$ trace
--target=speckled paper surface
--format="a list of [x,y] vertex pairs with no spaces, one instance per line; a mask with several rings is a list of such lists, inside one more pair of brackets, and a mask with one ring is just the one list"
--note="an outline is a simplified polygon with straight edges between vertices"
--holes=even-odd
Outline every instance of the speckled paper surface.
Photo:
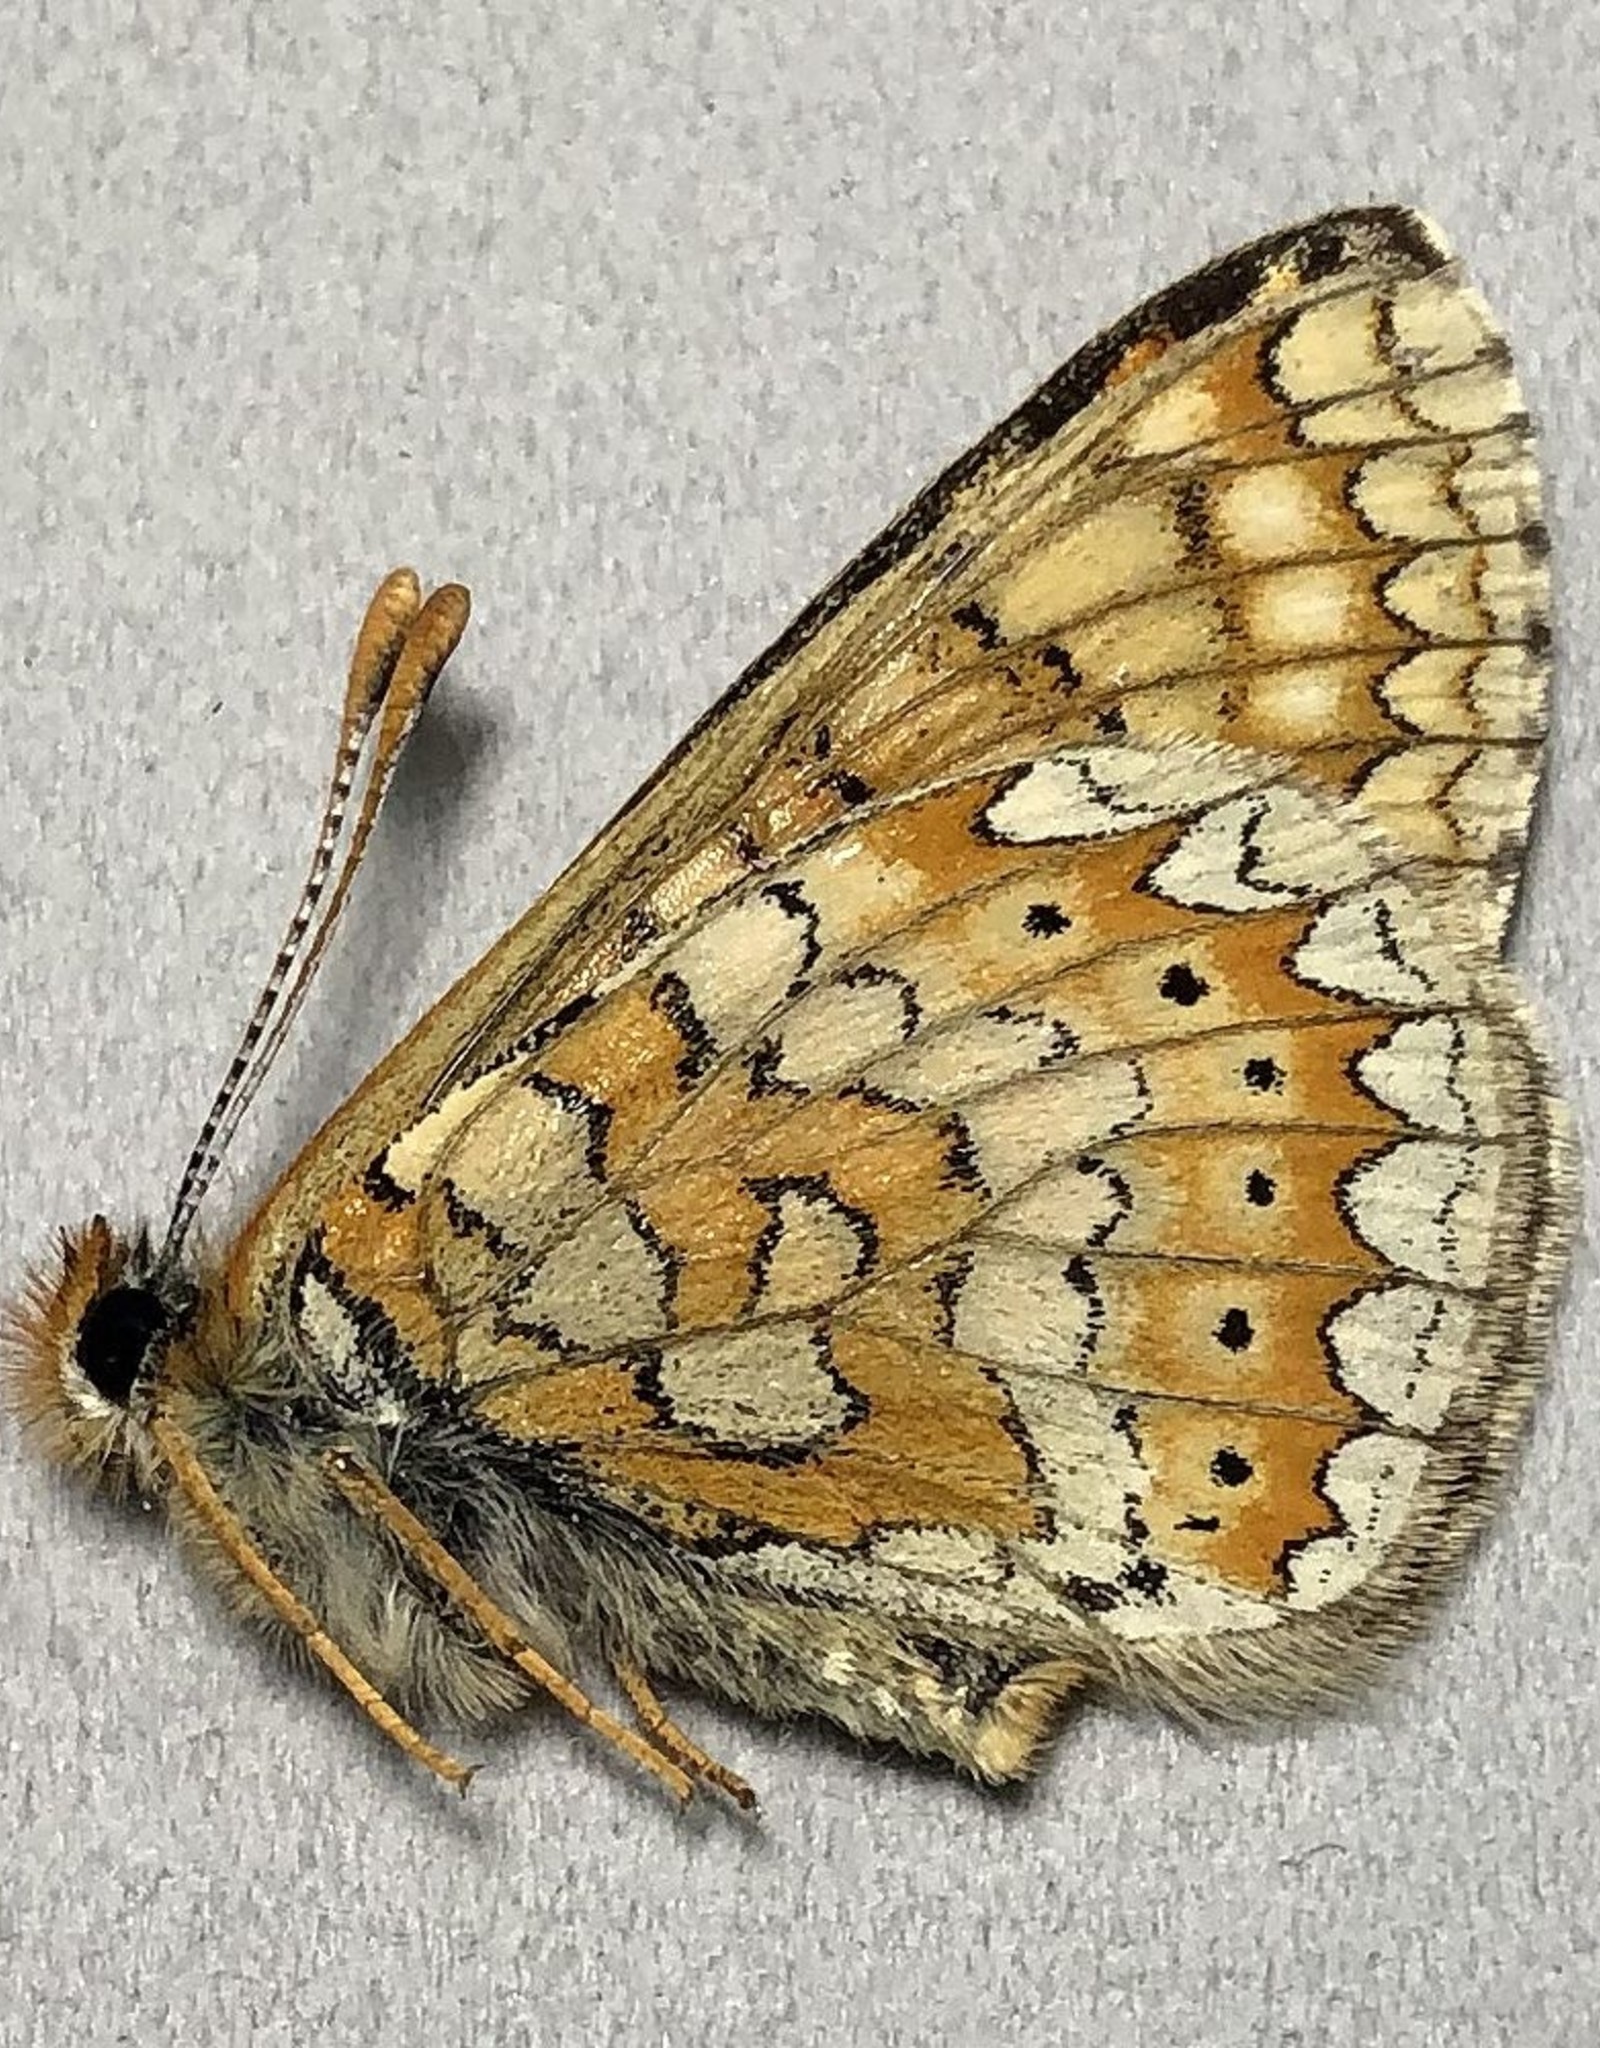
[[[36,8],[10,26],[0,98],[0,1016],[0,1252],[5,1286],[58,1220],[160,1210],[293,891],[322,774],[346,643],[373,576],[397,559],[474,586],[478,616],[400,786],[336,956],[237,1154],[214,1219],[222,1227],[404,1026],[574,852],[696,713],[902,500],[1089,334],[1150,290],[1246,236],[1337,203],[1402,198],[1439,217],[1508,325],[1544,436],[1560,619],[1551,768],[1518,947],[1588,1130],[1597,1086],[1595,792],[1600,743],[1590,668],[1600,636],[1594,278],[1600,273],[1600,112],[1593,18],[1564,7],[1266,5],[1229,28],[1213,10],[944,4],[484,7],[219,9],[164,2],[119,14]],[[696,1702],[684,1718],[766,1796],[758,1832],[709,1809],[687,1823],[553,1714],[499,1740],[466,1807],[392,1757],[332,1693],[282,1670],[196,1589],[153,1525],[97,1510],[0,1438],[0,2043],[1020,2044],[1582,2048],[1600,2003],[1596,1945],[1596,1317],[1592,1253],[1579,1245],[1550,1385],[1512,1499],[1423,1647],[1338,1718],[1207,1740],[1099,1708],[1075,1715],[1037,1785],[1007,1798]]]

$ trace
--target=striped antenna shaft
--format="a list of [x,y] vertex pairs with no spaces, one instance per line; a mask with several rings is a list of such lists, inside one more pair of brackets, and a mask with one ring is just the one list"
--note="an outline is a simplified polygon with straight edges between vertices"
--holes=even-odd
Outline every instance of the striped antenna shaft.
[[312,857],[294,910],[263,987],[186,1163],[157,1265],[166,1268],[174,1261],[226,1148],[223,1132],[232,1130],[231,1106],[244,1092],[325,892],[344,833],[357,772],[375,718],[384,702],[409,633],[421,610],[421,590],[413,571],[402,568],[385,577],[368,607],[351,658],[336,751]]
[[414,629],[393,678],[367,784],[336,883],[312,938],[296,954],[292,984],[279,1005],[247,1079],[231,1095],[212,1140],[201,1174],[208,1182],[282,1047],[313,980],[343,910],[398,763],[421,716],[433,684],[464,629],[468,610],[467,592],[459,586],[444,586],[430,597]]

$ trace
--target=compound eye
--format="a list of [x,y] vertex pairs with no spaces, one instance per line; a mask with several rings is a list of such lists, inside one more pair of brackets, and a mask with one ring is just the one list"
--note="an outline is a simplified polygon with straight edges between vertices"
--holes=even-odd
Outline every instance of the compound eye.
[[103,1398],[119,1406],[126,1406],[154,1343],[170,1325],[169,1310],[152,1290],[135,1286],[115,1286],[91,1303],[80,1323],[76,1345],[76,1361],[83,1375]]

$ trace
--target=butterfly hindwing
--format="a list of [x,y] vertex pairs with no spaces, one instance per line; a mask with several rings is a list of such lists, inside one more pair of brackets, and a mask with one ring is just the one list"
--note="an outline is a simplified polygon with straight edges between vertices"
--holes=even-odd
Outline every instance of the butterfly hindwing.
[[562,1455],[585,1497],[670,1543],[742,1596],[826,1578],[832,1597],[949,1630],[970,1619],[973,1558],[985,1558],[987,1628],[1109,1676],[1136,1653],[1165,1688],[1236,1701],[1228,1645],[1271,1627],[1284,1633],[1271,1681],[1281,1697],[1350,1669],[1354,1622],[1325,1610],[1407,1596],[1459,1543],[1438,1502],[1488,1485],[1523,1402],[1554,1144],[1540,1069],[1494,956],[1493,924],[1456,883],[1266,757],[1214,746],[1105,742],[858,810],[786,863],[749,878],[383,1150],[367,1179],[422,1286],[393,1283],[326,1229],[316,1247],[410,1339],[412,1366],[465,1390],[470,1412],[501,1439]]
[[[667,1549],[745,1620],[823,1601],[854,1630],[829,1711],[883,1733],[900,1712],[986,1770],[1023,1757],[1050,1700],[1087,1675],[1216,1709],[1335,1685],[1462,1547],[1524,1405],[1555,1254],[1561,1150],[1543,1070],[1497,956],[1537,773],[1546,635],[1536,478],[1503,343],[1430,228],[1392,210],[1339,216],[1259,243],[1170,290],[1091,346],[925,494],[742,680],[544,900],[412,1034],[286,1176],[249,1233],[233,1281],[241,1300],[288,1292],[300,1342],[348,1366],[374,1332],[504,1446],[558,1459],[577,1503]],[[841,1702],[869,1679],[883,1712]]]

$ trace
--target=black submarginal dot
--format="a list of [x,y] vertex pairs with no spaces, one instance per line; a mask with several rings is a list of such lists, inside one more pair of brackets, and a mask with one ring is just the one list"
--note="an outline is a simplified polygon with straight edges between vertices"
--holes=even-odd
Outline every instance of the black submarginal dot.
[[1220,1529],[1220,1518],[1214,1515],[1187,1515],[1176,1521],[1174,1527],[1179,1530],[1200,1533],[1213,1533]]
[[1237,1353],[1248,1349],[1253,1341],[1255,1333],[1247,1313],[1243,1308],[1235,1306],[1229,1308],[1224,1314],[1215,1333],[1218,1341],[1229,1351]]
[[1113,705],[1099,713],[1096,718],[1096,730],[1105,737],[1121,737],[1126,736],[1128,729],[1125,716],[1120,706]]
[[1243,1076],[1246,1086],[1258,1092],[1281,1091],[1285,1077],[1283,1070],[1274,1059],[1268,1056],[1256,1056],[1247,1060],[1243,1069]]
[[1272,1206],[1276,1198],[1276,1182],[1261,1169],[1253,1169],[1247,1177],[1245,1185],[1246,1200],[1252,1205],[1262,1208]]
[[815,758],[819,760],[826,760],[831,753],[832,743],[831,730],[825,722],[817,726],[812,736],[812,747]]
[[1188,962],[1173,962],[1164,972],[1158,985],[1159,993],[1164,999],[1186,1008],[1195,1006],[1209,991],[1209,983],[1194,971]]
[[1060,935],[1071,928],[1072,919],[1058,904],[1043,901],[1030,904],[1023,917],[1023,929],[1032,937],[1051,937]]
[[1225,1446],[1218,1449],[1211,1462],[1210,1473],[1213,1480],[1218,1485],[1235,1487],[1245,1484],[1253,1475],[1253,1465],[1233,1447]]

